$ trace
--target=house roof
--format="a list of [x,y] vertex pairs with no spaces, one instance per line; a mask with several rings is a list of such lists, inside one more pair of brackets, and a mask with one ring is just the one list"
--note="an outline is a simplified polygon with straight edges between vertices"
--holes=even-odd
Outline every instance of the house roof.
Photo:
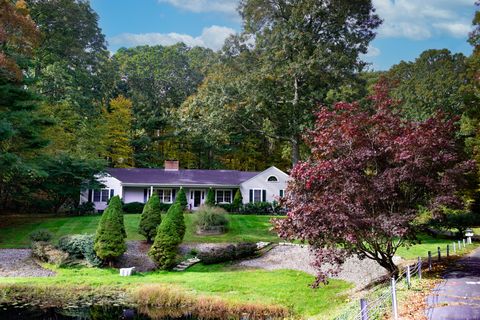
[[214,185],[237,186],[246,181],[259,174],[261,172],[252,172],[232,170],[198,170],[194,169],[176,170],[154,169],[148,168],[108,168],[107,173],[119,180],[124,184],[128,184],[179,185]]

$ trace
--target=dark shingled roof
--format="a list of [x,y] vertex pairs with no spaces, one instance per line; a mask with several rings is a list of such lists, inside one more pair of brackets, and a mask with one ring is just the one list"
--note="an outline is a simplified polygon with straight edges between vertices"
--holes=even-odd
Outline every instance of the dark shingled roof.
[[173,184],[184,185],[221,185],[236,186],[245,181],[259,174],[259,172],[251,172],[231,170],[192,170],[188,169],[184,170],[171,170],[142,168],[110,168],[105,171],[125,184],[164,184],[169,185]]

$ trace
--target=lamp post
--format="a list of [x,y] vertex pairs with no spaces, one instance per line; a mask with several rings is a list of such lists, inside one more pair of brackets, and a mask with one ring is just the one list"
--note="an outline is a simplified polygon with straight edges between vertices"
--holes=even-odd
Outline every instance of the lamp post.
[[465,231],[465,235],[467,238],[467,243],[470,244],[472,243],[471,236],[472,238],[474,234],[472,229],[468,228],[470,229],[468,229]]

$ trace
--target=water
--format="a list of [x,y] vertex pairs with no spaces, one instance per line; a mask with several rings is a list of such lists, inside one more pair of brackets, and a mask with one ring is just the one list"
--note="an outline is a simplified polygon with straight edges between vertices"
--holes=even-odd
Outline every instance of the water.
[[[116,306],[98,306],[82,307],[60,308],[41,308],[37,306],[23,305],[0,305],[0,319],[3,320],[160,320],[158,319],[167,320],[195,320],[191,317],[184,317],[176,318],[155,316],[151,317],[138,311],[138,310],[126,307]],[[152,314],[158,314],[154,309]]]

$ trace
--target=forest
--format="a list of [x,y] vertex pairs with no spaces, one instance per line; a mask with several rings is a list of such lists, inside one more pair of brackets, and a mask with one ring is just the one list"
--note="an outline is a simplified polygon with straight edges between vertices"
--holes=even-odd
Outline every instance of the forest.
[[408,120],[423,121],[440,112],[455,118],[459,128],[457,133],[469,158],[480,160],[479,68],[480,58],[480,14],[473,18],[474,30],[468,39],[473,49],[470,57],[444,49],[426,50],[413,61],[401,61],[386,71],[373,71],[363,58],[382,21],[377,15],[370,0],[336,1],[335,5],[325,6],[314,0],[272,2],[257,0],[241,0],[238,10],[243,21],[243,31],[227,39],[222,49],[217,52],[201,47],[190,47],[182,43],[169,46],[141,46],[108,51],[105,36],[99,26],[99,17],[86,0],[0,0],[0,210],[10,212],[76,212],[80,188],[95,187],[94,175],[107,167],[162,167],[165,159],[179,159],[182,168],[215,169],[262,170],[272,165],[286,171],[312,153],[303,137],[313,126],[318,107],[331,106],[338,102],[357,102],[366,109],[368,100],[379,80],[387,84],[391,98],[398,102],[396,111]]

